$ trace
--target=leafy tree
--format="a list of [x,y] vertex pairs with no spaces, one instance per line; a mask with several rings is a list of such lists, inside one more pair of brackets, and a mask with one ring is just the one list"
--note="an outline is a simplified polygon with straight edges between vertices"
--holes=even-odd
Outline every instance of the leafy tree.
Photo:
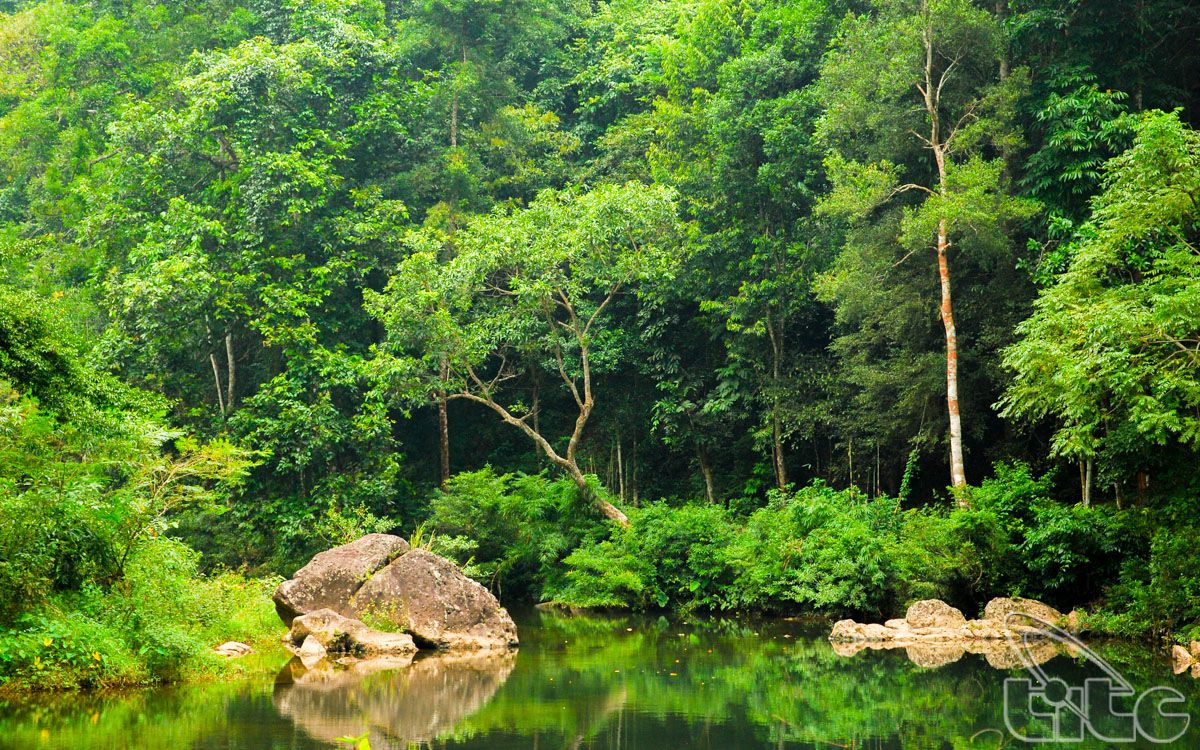
[[[439,264],[440,236],[416,235],[413,253],[401,262],[384,295],[370,295],[368,305],[389,331],[384,351],[391,355],[385,368],[410,398],[422,399],[434,391],[484,406],[531,439],[549,460],[566,471],[583,492],[589,485],[577,458],[580,442],[598,399],[594,387],[596,372],[612,366],[613,343],[604,315],[617,297],[670,281],[678,264],[678,239],[681,232],[672,195],[666,190],[632,184],[625,186],[605,186],[586,193],[546,192],[522,211],[500,210],[471,220],[455,234],[456,257]],[[539,411],[508,395],[518,379],[529,378],[540,368],[559,380],[577,409],[564,449],[537,419]],[[600,496],[593,501],[607,517],[626,524],[625,514]]]
[[[1004,413],[1015,417],[1052,419],[1058,424],[1052,444],[1053,454],[1089,462],[1102,455],[1115,462],[1122,452],[1143,453],[1146,447],[1179,443],[1194,452],[1200,445],[1200,324],[1200,209],[1200,134],[1182,124],[1177,113],[1150,112],[1138,121],[1133,147],[1105,165],[1104,190],[1093,202],[1091,219],[1078,233],[1069,270],[1038,298],[1034,314],[1019,327],[1020,340],[1004,351],[1004,364],[1015,376],[1003,399]],[[1084,475],[1084,502],[1090,499],[1090,477]]]

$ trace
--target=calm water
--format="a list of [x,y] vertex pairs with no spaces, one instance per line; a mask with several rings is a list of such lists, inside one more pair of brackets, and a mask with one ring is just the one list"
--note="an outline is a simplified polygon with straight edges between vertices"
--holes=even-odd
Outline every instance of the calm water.
[[[1025,671],[997,669],[1004,657],[972,655],[935,667],[952,656],[936,652],[914,653],[915,664],[904,651],[866,651],[848,656],[837,654],[820,632],[797,623],[706,620],[685,624],[650,618],[598,618],[532,613],[519,618],[523,648],[507,657],[420,660],[405,668],[370,672],[309,672],[282,657],[266,665],[260,677],[243,683],[195,686],[128,693],[0,701],[0,748],[107,748],[286,749],[342,747],[336,738],[369,732],[373,748],[517,748],[635,750],[762,748],[991,748],[1023,746],[1004,734],[1004,678],[1025,676]],[[1172,676],[1164,661],[1135,648],[1100,650],[1138,690],[1161,684],[1181,690],[1196,720],[1174,747],[1200,748],[1200,683],[1187,676]],[[1099,673],[1080,658],[1060,655],[1045,663],[1045,670],[1073,685]],[[1089,742],[1073,747],[1108,747],[1112,744]]]

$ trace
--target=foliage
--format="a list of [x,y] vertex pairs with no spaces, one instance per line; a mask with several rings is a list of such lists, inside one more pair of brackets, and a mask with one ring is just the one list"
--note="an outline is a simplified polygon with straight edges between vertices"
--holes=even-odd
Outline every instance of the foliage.
[[506,596],[538,597],[561,576],[560,563],[563,557],[583,540],[603,535],[603,526],[587,509],[575,484],[568,479],[549,480],[545,475],[497,474],[489,466],[479,471],[459,473],[432,498],[429,524],[438,534],[437,551],[450,555],[482,581]]
[[926,508],[901,509],[891,497],[869,498],[856,491],[841,492],[820,484],[787,493],[773,493],[771,502],[742,520],[713,505],[653,505],[633,512],[630,527],[610,537],[583,544],[565,557],[565,585],[551,589],[552,599],[574,607],[665,608],[783,612],[796,611],[879,617],[899,615],[907,604],[922,598],[944,598],[972,611],[996,596],[1030,595],[1068,608],[1095,600],[1121,579],[1123,562],[1146,558],[1148,545],[1143,525],[1130,513],[1062,504],[1048,497],[1052,478],[1033,478],[1027,466],[999,466],[995,477],[971,489],[971,506],[950,511]]
[[[216,667],[211,638],[258,637],[275,628],[264,589],[270,581],[249,581],[229,573],[205,580],[197,577],[198,554],[168,536],[181,512],[215,514],[250,465],[245,453],[222,439],[201,443],[163,425],[161,402],[121,384],[89,366],[63,338],[55,308],[28,304],[33,298],[14,295],[20,303],[6,310],[9,327],[22,336],[6,337],[6,374],[16,382],[0,380],[0,643],[0,683],[42,688],[134,684],[176,678],[185,673]],[[48,377],[45,369],[26,364],[59,361],[58,377]],[[45,407],[16,388],[28,387],[45,399]]]
[[141,547],[130,559],[122,583],[107,590],[91,582],[77,591],[55,595],[42,607],[28,611],[3,630],[0,646],[0,686],[38,689],[130,686],[221,673],[226,658],[211,653],[214,645],[230,640],[248,641],[259,648],[271,648],[281,627],[268,597],[279,579],[248,579],[230,572],[204,577],[197,573],[198,556],[176,541],[161,538]]
[[1141,117],[1132,148],[1105,165],[1104,191],[1093,201],[1093,220],[1078,233],[1070,269],[1038,298],[1034,314],[1017,329],[1022,338],[1005,351],[1004,362],[1015,376],[1002,401],[1006,415],[1053,420],[1056,426],[1052,447],[1054,454],[1084,460],[1100,457],[1109,469],[1138,460],[1153,447],[1181,444],[1193,448],[1200,442],[1200,380],[1196,348],[1200,345],[1200,264],[1197,199],[1200,194],[1200,134],[1181,123],[1178,114],[1155,112]]

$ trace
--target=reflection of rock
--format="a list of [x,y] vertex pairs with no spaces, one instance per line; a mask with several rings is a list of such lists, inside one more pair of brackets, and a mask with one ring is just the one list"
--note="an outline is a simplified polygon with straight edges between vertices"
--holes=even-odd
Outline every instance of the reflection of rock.
[[404,659],[347,660],[346,666],[325,661],[308,670],[297,659],[289,663],[278,676],[273,700],[278,711],[316,740],[330,743],[343,736],[358,736],[367,730],[373,750],[384,750],[431,742],[483,707],[507,679],[516,661],[515,651],[488,651],[467,653],[433,655],[408,664]]
[[[927,668],[937,668],[957,661],[966,653],[982,655],[990,666],[996,669],[1010,669],[1021,668],[1027,665],[1019,650],[1011,645],[1007,640],[980,639],[976,640],[937,641],[894,640],[882,641],[831,641],[831,647],[839,656],[851,657],[865,650],[880,650],[903,649],[911,662],[919,666]],[[1051,640],[1039,640],[1023,644],[1025,659],[1038,664],[1043,663],[1060,654],[1071,652],[1064,644]]]
[[989,665],[997,669],[1015,669],[1027,667],[1031,664],[1042,664],[1063,653],[1070,653],[1071,649],[1064,644],[1051,640],[1042,640],[1038,641],[1026,641],[1020,651],[1010,646],[1008,642],[993,642],[997,647],[986,652],[985,657]]
[[843,619],[834,625],[830,638],[838,655],[850,656],[866,648],[875,649],[905,648],[910,659],[922,667],[937,667],[957,661],[965,653],[983,654],[994,668],[1003,669],[1021,667],[1026,663],[1010,643],[1022,642],[1028,660],[1040,663],[1063,651],[1063,646],[1045,636],[1031,619],[1022,624],[1016,615],[1026,614],[1051,623],[1063,622],[1065,618],[1056,610],[1042,603],[1026,599],[993,599],[985,609],[985,616],[978,620],[966,620],[960,611],[938,600],[925,600],[911,605],[904,619],[892,619],[883,624],[862,624]]
[[[488,590],[462,573],[454,563],[423,549],[412,550],[403,539],[385,534],[371,534],[351,543],[322,552],[276,589],[274,598],[279,615],[289,627],[299,617],[324,611],[365,622],[386,621],[408,634],[422,647],[460,649],[508,648],[517,645],[517,630],[510,616]],[[297,633],[294,627],[290,639],[298,646],[308,633]],[[318,638],[329,651],[335,651],[326,640]],[[387,640],[386,634],[378,634],[375,640]],[[381,642],[376,650],[386,650]]]
[[951,644],[944,644],[932,643],[930,644],[914,644],[905,647],[906,654],[910,661],[918,666],[926,668],[938,668],[957,661],[966,653],[962,647]]

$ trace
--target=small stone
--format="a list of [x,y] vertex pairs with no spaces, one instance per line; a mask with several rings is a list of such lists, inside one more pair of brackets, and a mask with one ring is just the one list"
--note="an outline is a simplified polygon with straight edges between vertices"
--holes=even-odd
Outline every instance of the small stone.
[[327,656],[327,651],[322,643],[313,635],[308,635],[304,640],[297,652],[298,656],[306,669],[311,669]]
[[847,619],[836,622],[830,635],[830,640],[836,642],[853,642],[861,640],[860,626],[852,620]]
[[218,654],[231,658],[235,658],[247,655],[254,652],[254,649],[244,643],[233,641],[229,641],[218,646],[213,650]]

